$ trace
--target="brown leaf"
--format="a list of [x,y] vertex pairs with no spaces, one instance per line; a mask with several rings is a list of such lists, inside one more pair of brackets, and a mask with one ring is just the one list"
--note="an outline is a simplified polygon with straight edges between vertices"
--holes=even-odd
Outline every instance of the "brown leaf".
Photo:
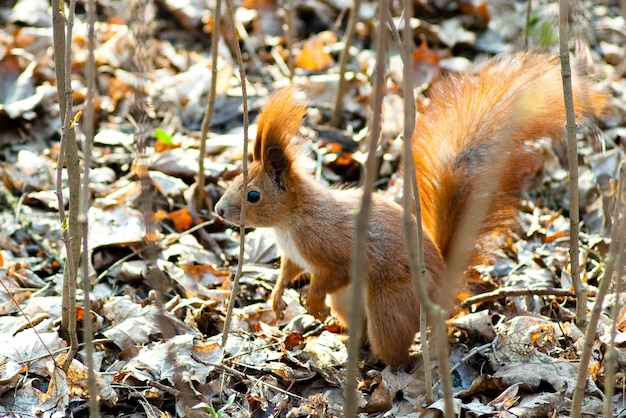
[[295,347],[303,343],[304,341],[302,334],[294,332],[293,332],[286,336],[284,341],[284,345],[287,350],[291,350]]
[[380,379],[380,383],[374,387],[374,389],[366,406],[361,409],[362,412],[369,413],[380,413],[385,412],[391,409],[393,405],[393,394],[389,390],[385,384],[384,380]]
[[183,208],[172,212],[167,217],[174,223],[174,227],[177,232],[181,232],[185,231],[189,229],[193,226],[193,218],[187,208]]
[[466,0],[462,1],[459,1],[459,9],[464,15],[469,16],[473,18],[473,25],[479,28],[486,28],[491,18],[489,10],[488,5],[485,1],[479,0]]
[[296,64],[299,68],[312,71],[323,71],[328,69],[334,65],[334,61],[330,53],[328,52],[326,47],[337,42],[336,36],[331,32],[325,31],[309,39],[304,45],[298,57]]

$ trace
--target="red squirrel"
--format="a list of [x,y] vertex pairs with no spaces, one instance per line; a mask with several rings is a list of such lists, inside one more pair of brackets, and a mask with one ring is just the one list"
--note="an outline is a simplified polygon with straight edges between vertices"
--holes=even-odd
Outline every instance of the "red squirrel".
[[[431,104],[418,113],[412,144],[420,193],[427,287],[435,301],[446,281],[448,256],[458,236],[461,219],[479,222],[481,236],[500,230],[513,220],[525,175],[537,161],[524,142],[548,136],[558,139],[564,134],[565,115],[559,60],[532,52],[486,61],[475,74],[461,73],[445,77],[430,88]],[[294,87],[276,91],[260,114],[247,187],[245,226],[273,228],[283,253],[280,274],[271,297],[274,314],[280,318],[285,307],[283,292],[301,272],[312,275],[307,300],[308,311],[319,320],[324,320],[330,312],[343,326],[348,324],[347,290],[349,285],[353,230],[353,216],[360,202],[360,190],[330,189],[319,184],[296,163],[300,147],[293,139],[306,112],[306,104],[298,99]],[[408,364],[410,347],[419,328],[419,305],[409,273],[409,263],[403,235],[403,208],[377,193],[372,198],[367,255],[366,310],[366,331],[371,350],[381,361],[392,366]],[[576,76],[574,80],[576,117],[593,116],[601,112],[607,100],[586,77]],[[216,213],[230,223],[239,224],[242,199],[242,176],[238,176],[214,208]],[[488,199],[486,217],[479,219],[467,210],[480,199]],[[480,191],[483,176],[498,178],[495,190],[487,197]],[[468,268],[479,260],[478,250],[470,254]],[[504,158],[504,164],[491,164],[494,158]],[[505,167],[507,172],[496,172],[496,167]]]

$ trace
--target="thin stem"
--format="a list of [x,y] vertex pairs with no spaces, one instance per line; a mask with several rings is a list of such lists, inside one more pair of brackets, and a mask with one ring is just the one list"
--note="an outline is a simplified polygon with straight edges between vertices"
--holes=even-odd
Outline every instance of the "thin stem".
[[[426,287],[423,236],[420,199],[412,150],[412,139],[415,126],[416,110],[412,78],[413,74],[412,57],[414,47],[413,32],[410,19],[413,14],[413,0],[404,0],[403,49],[402,47],[403,67],[404,123],[404,159],[406,168],[403,185],[403,199],[405,234],[406,243],[409,255],[411,276],[420,298],[420,338],[424,368],[424,379],[426,391],[426,402],[431,403],[433,399],[431,361],[427,333],[427,322],[428,312],[432,311],[433,307],[425,308],[426,304],[432,305]],[[415,224],[417,229],[415,234],[413,228]],[[416,209],[413,217],[413,207]]]
[[[620,178],[620,186],[616,201],[614,223],[611,236],[611,241],[610,250],[606,262],[606,269],[602,278],[594,304],[591,311],[584,339],[583,348],[581,355],[576,384],[572,399],[572,408],[570,416],[575,417],[581,416],[582,401],[584,396],[588,373],[588,369],[591,355],[596,337],[597,330],[597,326],[603,306],[604,298],[608,291],[611,282],[623,266],[618,265],[618,260],[622,258],[625,245],[624,238],[626,235],[626,206],[624,202],[626,201],[626,168],[622,166]],[[606,384],[613,384],[607,381]]]
[[[210,90],[207,96],[207,103],[201,127],[200,147],[198,165],[198,175],[195,193],[202,193],[204,189],[205,183],[204,161],[206,156],[206,142],[210,125],[214,111],[216,95],[217,80],[218,74],[218,60],[219,56],[218,49],[218,45],[220,36],[221,8],[221,1],[216,1],[215,5],[212,35],[211,42],[211,81]],[[196,202],[203,202],[205,199],[196,199]],[[195,208],[198,210],[201,208]]]
[[87,93],[84,116],[84,164],[81,207],[79,219],[82,225],[82,286],[84,298],[83,303],[84,314],[83,319],[83,339],[86,351],[86,364],[88,372],[89,405],[90,417],[95,418],[100,417],[98,398],[98,394],[94,362],[93,325],[90,314],[91,310],[90,290],[91,286],[89,274],[89,247],[88,238],[89,224],[88,220],[89,200],[89,185],[92,144],[93,140],[94,108],[94,98],[96,90],[95,79],[95,58],[94,54],[95,48],[95,0],[88,0],[87,5],[88,54],[85,72],[86,78]]
[[371,202],[371,193],[378,174],[376,169],[377,163],[376,154],[381,128],[381,113],[386,75],[387,43],[387,28],[385,24],[388,7],[387,0],[381,0],[378,4],[378,22],[379,22],[376,53],[376,66],[372,109],[373,115],[369,140],[369,148],[367,160],[365,164],[365,180],[360,208],[354,220],[354,237],[351,268],[351,281],[349,294],[351,295],[351,306],[349,317],[348,363],[345,390],[345,416],[350,418],[357,416],[357,399],[358,359],[362,339],[364,314],[364,303],[363,298],[367,272],[366,252],[367,252],[369,229],[369,217]]
[[563,87],[565,104],[568,152],[569,190],[570,200],[569,204],[570,226],[570,255],[571,277],[577,300],[576,315],[576,324],[579,328],[584,329],[586,312],[586,292],[580,278],[579,247],[579,198],[578,175],[578,157],[576,133],[576,126],[571,78],[572,74],[569,61],[568,34],[569,0],[561,0],[559,4],[559,40]]
[[[345,93],[346,85],[345,74],[348,60],[350,56],[350,50],[354,36],[356,25],[358,21],[361,0],[355,0],[350,14],[344,39],[344,46],[340,56],[339,69],[339,77],[337,91],[334,102],[333,113],[330,123],[333,126],[338,126],[341,120],[341,113],[343,105],[343,97]],[[384,27],[384,21],[380,21],[380,27]],[[378,7],[381,7],[380,2]]]
[[237,35],[232,4],[232,0],[226,0],[228,19],[234,45],[232,47],[235,52],[241,80],[243,113],[243,152],[242,171],[243,178],[241,211],[240,216],[240,243],[239,260],[235,276],[233,282],[233,286],[225,318],[222,339],[222,347],[225,348],[227,343],[234,305],[239,289],[239,283],[242,272],[245,253],[245,229],[246,201],[248,177],[248,166],[247,162],[248,148],[248,126],[249,124],[245,68],[243,62],[241,50],[237,41]]

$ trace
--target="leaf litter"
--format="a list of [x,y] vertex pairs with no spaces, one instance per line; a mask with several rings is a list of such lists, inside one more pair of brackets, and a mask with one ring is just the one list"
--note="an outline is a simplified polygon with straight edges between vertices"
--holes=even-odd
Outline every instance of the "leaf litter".
[[[97,121],[90,186],[89,235],[98,394],[104,416],[131,414],[139,416],[342,416],[342,385],[347,355],[343,333],[331,323],[320,324],[305,312],[306,282],[285,291],[286,317],[276,324],[267,301],[277,275],[278,250],[271,235],[262,230],[248,232],[243,276],[227,345],[223,347],[221,333],[238,253],[238,233],[222,224],[210,211],[191,212],[190,187],[197,173],[199,131],[211,77],[209,42],[215,17],[203,2],[186,1],[149,3],[150,72],[138,72],[132,62],[139,45],[128,2],[101,1],[96,32]],[[87,398],[85,355],[81,350],[66,372],[52,365],[65,357],[66,343],[59,337],[61,280],[64,253],[54,191],[60,126],[52,57],[52,35],[48,1],[17,0],[0,7],[0,75],[0,225],[0,414],[57,416],[82,413]],[[501,297],[477,305],[448,322],[456,386],[455,408],[468,416],[565,416],[574,385],[582,334],[572,323],[572,297],[527,294]],[[376,2],[364,1],[347,76],[352,86],[344,99],[342,130],[328,126],[347,11],[352,3],[312,1],[294,4],[295,83],[308,87],[312,106],[303,134],[313,140],[308,169],[326,183],[356,182],[362,165],[374,60],[372,48]],[[598,29],[595,42],[586,41],[584,31],[573,32],[579,45],[594,56],[592,65],[616,97],[614,110],[602,127],[609,149],[599,153],[589,141],[581,151],[582,232],[580,245],[585,277],[592,292],[603,270],[609,239],[611,198],[623,152],[618,142],[624,135],[624,21],[613,1],[605,5],[589,4],[583,25]],[[524,289],[569,288],[566,173],[552,147],[545,147],[547,163],[520,215],[521,225],[507,237],[497,237],[495,264],[475,269],[486,288]],[[415,37],[423,41],[414,54],[414,86],[421,93],[441,74],[463,70],[484,53],[505,53],[519,48],[524,32],[525,4],[476,1],[457,8],[446,2],[419,3],[413,24]],[[269,90],[288,83],[289,49],[282,24],[286,10],[275,1],[247,1],[235,8],[248,71],[252,117],[259,111]],[[228,34],[219,43],[217,98],[205,165],[209,196],[214,204],[239,169],[241,157],[241,94]],[[363,414],[394,416],[432,416],[443,409],[440,403],[425,405],[420,361],[411,373],[371,363],[363,349],[359,405]],[[139,87],[151,98],[149,168],[162,246],[158,266],[166,278],[166,299],[160,308],[148,280],[139,184],[135,170],[135,127],[132,119]],[[397,198],[398,137],[402,128],[402,65],[395,51],[390,58],[390,88],[384,104],[382,192]],[[607,308],[599,325],[584,407],[589,414],[601,411],[601,390],[606,384],[623,385],[625,362],[622,312],[619,317],[616,382],[604,382],[605,352],[610,336],[611,319]],[[86,27],[80,1],[72,46],[74,107],[80,109],[85,99]],[[554,50],[554,4],[534,6],[529,33],[532,44]],[[617,415],[624,400],[618,389],[614,402]],[[624,297],[614,294],[608,297],[607,306]],[[204,222],[203,229],[188,232]]]

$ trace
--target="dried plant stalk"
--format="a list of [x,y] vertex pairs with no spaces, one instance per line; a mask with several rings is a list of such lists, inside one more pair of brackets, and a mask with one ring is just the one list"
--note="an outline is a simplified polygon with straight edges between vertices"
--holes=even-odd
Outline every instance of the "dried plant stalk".
[[89,186],[91,159],[91,154],[93,138],[94,108],[94,99],[96,92],[95,77],[96,73],[95,64],[95,0],[87,0],[87,25],[88,54],[86,66],[86,83],[87,91],[84,115],[84,164],[81,205],[79,218],[82,228],[82,270],[83,308],[85,313],[83,317],[83,338],[86,355],[85,361],[88,372],[89,410],[90,417],[95,418],[100,416],[97,385],[94,364],[93,324],[91,318],[91,302],[90,297],[91,283],[89,273],[90,266],[88,233],[89,227],[88,217],[89,203]]
[[[623,279],[617,276],[615,291],[616,298],[611,307],[611,318],[613,318],[611,329],[611,340],[605,358],[605,395],[603,405],[603,416],[608,417],[613,415],[612,405],[612,400],[614,393],[615,372],[617,367],[617,351],[615,346],[618,320],[618,316],[622,308]],[[615,207],[616,219],[617,223],[614,227],[619,230],[617,237],[626,237],[626,163],[622,163]],[[626,241],[618,239],[616,243],[612,242],[615,256],[614,263],[611,267],[611,271],[616,272],[624,271],[624,267],[626,264]]]
[[524,32],[524,49],[527,50],[529,49],[529,36],[530,26],[532,7],[532,2],[531,0],[527,0],[526,15],[525,25]]
[[[76,333],[76,283],[81,244],[81,229],[78,220],[80,192],[80,171],[78,154],[72,110],[71,71],[71,45],[75,0],[69,1],[69,10],[65,19],[65,2],[53,0],[53,37],[57,88],[62,128],[59,158],[57,165],[57,186],[56,191],[64,243],[65,243],[67,262],[65,266],[63,283],[61,332],[64,339],[70,343],[70,348],[62,368],[67,371],[78,349],[78,341]],[[65,164],[67,169],[70,194],[68,216],[66,217],[64,209],[65,205],[62,193],[62,171]]]
[[[404,150],[405,172],[403,186],[403,201],[405,232],[405,237],[410,263],[410,273],[420,299],[420,338],[424,368],[424,380],[426,391],[426,402],[430,403],[433,399],[431,361],[427,333],[427,317],[434,308],[427,292],[424,271],[425,273],[423,234],[421,220],[421,209],[418,186],[412,150],[412,137],[415,126],[416,110],[412,77],[412,58],[414,46],[413,35],[410,19],[413,14],[413,0],[404,0],[404,6],[403,48],[401,48],[403,61],[404,129]],[[417,235],[413,236],[412,222],[417,222]],[[413,216],[413,206],[415,210],[415,216]]]
[[575,116],[571,78],[571,71],[569,59],[568,36],[569,0],[561,0],[559,4],[559,43],[566,116],[567,139],[568,149],[569,190],[570,200],[569,204],[570,226],[570,255],[571,277],[577,299],[576,316],[576,324],[579,328],[584,329],[586,312],[586,294],[580,276],[579,251],[578,247],[579,237],[579,210],[578,177],[578,159]]
[[354,221],[354,236],[351,269],[351,280],[349,294],[351,296],[349,318],[348,358],[346,384],[344,389],[345,397],[345,417],[353,417],[357,416],[357,395],[356,388],[357,384],[359,351],[362,339],[364,315],[364,289],[367,272],[367,261],[366,256],[369,231],[369,216],[371,204],[371,195],[377,176],[377,168],[376,152],[381,131],[381,123],[382,105],[386,75],[387,46],[387,28],[385,24],[388,11],[388,0],[381,0],[378,4],[378,30],[376,54],[376,64],[372,110],[373,115],[369,138],[369,149],[365,169],[365,179],[360,207]]
[[606,262],[606,269],[599,286],[595,301],[590,314],[584,341],[578,372],[576,384],[572,400],[572,408],[570,416],[575,417],[581,416],[581,408],[586,386],[589,364],[594,342],[596,338],[597,326],[602,309],[604,298],[614,277],[620,272],[624,265],[619,265],[619,262],[623,262],[623,254],[625,250],[625,245],[623,238],[626,234],[626,176],[623,166],[620,181],[620,191],[618,195],[615,207],[615,215],[614,224],[612,229],[610,250]]
[[[201,127],[200,147],[198,165],[198,175],[196,185],[194,191],[196,194],[195,202],[199,203],[204,201],[202,195],[206,194],[204,190],[205,182],[204,162],[206,155],[206,142],[210,125],[214,111],[216,97],[218,57],[219,57],[218,48],[218,43],[220,35],[221,9],[221,1],[216,1],[215,4],[211,44],[211,81],[210,90],[207,95],[207,103]],[[197,206],[195,210],[201,210]]]
[[222,332],[222,349],[226,347],[235,300],[239,289],[239,283],[243,267],[245,251],[245,230],[246,202],[248,175],[248,166],[247,162],[248,148],[248,124],[249,126],[246,82],[246,74],[240,47],[237,42],[237,35],[236,24],[233,11],[232,0],[226,0],[228,19],[232,35],[233,43],[232,47],[235,52],[237,63],[239,69],[242,91],[243,119],[243,148],[242,171],[243,178],[241,211],[240,216],[240,244],[239,259],[235,276],[233,281],[233,285]]
[[[354,0],[353,8],[351,10],[344,39],[344,46],[340,56],[339,69],[339,77],[337,90],[334,102],[333,113],[330,123],[333,126],[338,126],[341,120],[341,116],[343,105],[343,98],[346,88],[345,74],[348,60],[350,55],[350,49],[359,15],[361,0]],[[380,28],[384,26],[383,21],[380,21]],[[380,8],[381,4],[379,3],[378,7]]]

